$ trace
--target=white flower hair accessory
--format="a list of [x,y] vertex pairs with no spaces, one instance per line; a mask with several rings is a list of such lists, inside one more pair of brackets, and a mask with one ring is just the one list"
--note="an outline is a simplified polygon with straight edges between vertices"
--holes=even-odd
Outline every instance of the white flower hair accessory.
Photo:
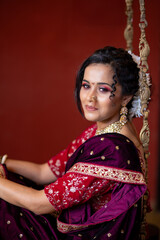
[[129,119],[133,118],[134,117],[139,117],[139,119],[142,115],[141,110],[141,100],[139,95],[136,96],[136,94],[133,98],[131,110],[130,108],[129,113]]
[[134,54],[129,50],[128,53],[132,56],[133,60],[137,63],[138,67],[140,64],[140,57]]
[[[129,111],[129,119],[133,118],[134,117],[139,117],[139,119],[142,115],[143,116],[141,112],[141,100],[139,90],[134,96],[132,102],[132,106],[130,110]],[[132,56],[133,59],[137,64],[140,69],[140,57],[134,54],[130,51],[127,52]],[[151,84],[150,80],[150,76],[149,73],[146,73],[146,82],[149,87]],[[140,71],[139,78],[139,87],[140,85],[142,75]]]

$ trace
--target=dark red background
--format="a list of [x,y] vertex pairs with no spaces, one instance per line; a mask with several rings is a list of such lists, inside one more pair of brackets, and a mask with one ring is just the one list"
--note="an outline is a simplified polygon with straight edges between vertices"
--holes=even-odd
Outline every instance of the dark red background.
[[[108,45],[112,45],[125,48],[126,44],[123,35],[126,24],[125,7],[125,1],[114,0],[110,1],[104,0],[62,0],[58,1],[48,0],[43,1],[41,0],[0,0],[0,7],[0,92],[0,154],[6,153],[13,158],[38,162],[45,162],[53,155],[62,149],[87,126],[90,124],[81,117],[74,102],[74,96],[73,92],[76,73],[82,61],[96,49]],[[150,104],[150,120],[151,136],[150,149],[151,155],[149,161],[149,186],[153,203],[155,202],[157,194],[158,138],[159,77],[160,51],[159,4],[158,0],[146,1],[146,17],[148,21],[147,38],[151,48],[151,52],[149,58],[149,65],[153,80],[153,93],[152,100]],[[138,25],[139,19],[139,0],[134,0],[134,52],[138,55],[138,42],[140,34]],[[138,122],[138,129],[142,124]]]

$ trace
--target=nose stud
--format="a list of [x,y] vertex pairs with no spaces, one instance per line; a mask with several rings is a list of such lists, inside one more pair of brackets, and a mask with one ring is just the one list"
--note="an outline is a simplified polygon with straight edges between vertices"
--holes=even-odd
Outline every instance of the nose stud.
[[98,98],[95,96],[91,96],[90,99],[92,101],[94,101]]

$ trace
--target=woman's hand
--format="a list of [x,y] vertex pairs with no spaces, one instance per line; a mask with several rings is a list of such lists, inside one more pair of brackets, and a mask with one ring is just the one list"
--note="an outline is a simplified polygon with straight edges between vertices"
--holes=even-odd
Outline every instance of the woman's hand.
[[4,168],[2,164],[0,164],[0,178],[6,178],[6,176]]

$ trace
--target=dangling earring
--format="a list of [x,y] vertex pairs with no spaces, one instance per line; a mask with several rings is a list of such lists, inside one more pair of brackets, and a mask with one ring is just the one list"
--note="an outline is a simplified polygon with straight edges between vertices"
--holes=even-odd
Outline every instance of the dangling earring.
[[120,120],[119,120],[122,125],[125,125],[127,123],[128,119],[127,118],[128,110],[126,106],[122,106],[121,110],[120,111]]

